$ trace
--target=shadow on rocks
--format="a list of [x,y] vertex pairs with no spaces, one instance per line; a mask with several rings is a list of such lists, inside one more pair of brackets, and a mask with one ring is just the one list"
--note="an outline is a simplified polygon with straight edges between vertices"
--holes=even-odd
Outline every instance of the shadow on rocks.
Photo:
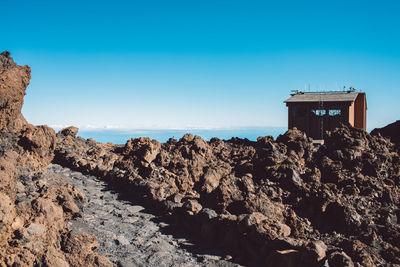
[[134,205],[139,205],[145,207],[141,212],[151,214],[157,216],[150,220],[160,226],[160,233],[173,236],[177,240],[179,247],[184,249],[198,258],[199,262],[203,261],[204,255],[210,255],[222,260],[232,263],[227,265],[218,263],[218,266],[236,266],[237,264],[251,267],[256,266],[260,266],[258,262],[249,260],[245,255],[240,255],[236,252],[228,249],[224,246],[215,242],[215,238],[211,238],[209,242],[199,233],[195,229],[192,231],[187,230],[190,228],[185,224],[196,223],[194,222],[190,222],[184,215],[180,216],[173,215],[162,209],[152,200],[143,195],[137,194],[132,194],[128,187],[121,186],[121,184],[114,185],[111,183],[107,183],[105,189],[103,189],[119,195],[118,196],[118,200],[127,201]]

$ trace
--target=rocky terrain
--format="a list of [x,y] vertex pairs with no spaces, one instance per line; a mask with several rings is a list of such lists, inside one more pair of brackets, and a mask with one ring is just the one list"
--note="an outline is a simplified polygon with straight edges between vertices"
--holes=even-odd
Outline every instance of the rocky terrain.
[[21,113],[25,92],[30,80],[30,67],[16,65],[8,52],[2,52],[0,56],[0,196],[0,266],[110,266],[110,261],[92,250],[98,246],[95,237],[87,234],[75,234],[66,226],[66,222],[80,212],[76,204],[86,197],[77,188],[67,184],[62,177],[45,172],[46,168],[53,159],[56,142],[56,136],[54,130],[46,126],[34,126],[26,122]]
[[97,237],[99,246],[96,251],[107,257],[117,266],[180,266],[184,267],[207,266],[233,267],[238,265],[221,259],[221,255],[212,255],[199,252],[206,251],[207,248],[196,247],[191,241],[183,237],[176,239],[177,233],[173,226],[165,222],[159,216],[146,212],[145,208],[127,199],[111,189],[106,183],[93,176],[85,175],[51,163],[48,168],[47,172],[62,175],[68,183],[82,190],[86,197],[82,203],[79,215],[67,223],[74,233],[90,233]]
[[[77,136],[78,129],[72,126],[57,133],[45,126],[33,126],[27,123],[20,112],[30,76],[29,68],[16,65],[6,51],[0,55],[0,168],[0,266],[73,266],[146,265],[211,265],[230,266],[236,263],[247,266],[400,266],[400,192],[399,121],[370,133],[344,125],[331,132],[327,132],[324,145],[314,145],[312,140],[296,129],[289,130],[275,140],[271,137],[261,137],[255,142],[244,139],[221,140],[216,138],[206,141],[200,137],[187,134],[179,140],[171,139],[164,144],[148,138],[133,138],[124,145],[104,144]],[[203,243],[212,251],[218,251],[217,255],[184,250],[188,232],[194,241]],[[171,233],[180,228],[184,237],[181,241]],[[139,204],[152,214],[140,213]],[[101,191],[104,182],[112,190]],[[80,172],[75,174],[62,166]],[[119,200],[117,193],[125,198]]]
[[75,137],[78,129],[71,127],[58,132],[54,161],[58,164],[100,177],[120,191],[125,192],[170,216],[205,240],[226,248],[240,259],[256,259],[260,265],[273,266],[384,266],[400,265],[400,211],[399,207],[400,159],[396,146],[380,134],[371,135],[366,132],[345,125],[327,134],[324,146],[314,146],[312,140],[296,129],[290,130],[275,140],[271,137],[261,137],[255,142],[239,139],[224,140],[213,139],[208,142],[198,136],[186,135],[180,140],[171,139],[163,144],[147,138],[130,139],[123,147]]

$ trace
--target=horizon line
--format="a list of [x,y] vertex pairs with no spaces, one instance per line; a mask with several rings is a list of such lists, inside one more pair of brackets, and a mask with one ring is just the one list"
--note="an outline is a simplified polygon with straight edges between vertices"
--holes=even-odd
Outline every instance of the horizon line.
[[110,131],[114,130],[127,131],[151,130],[155,131],[160,130],[180,131],[191,130],[234,130],[259,129],[265,128],[268,129],[279,129],[286,128],[289,126],[262,126],[264,125],[258,126],[228,126],[224,127],[210,126],[198,126],[176,127],[161,127],[157,126],[155,127],[147,126],[149,127],[137,127],[117,126],[113,126],[107,125],[103,126],[91,125],[67,125],[53,124],[48,126],[56,130],[60,130],[72,126],[77,127],[81,131],[88,131],[92,130],[103,131]]

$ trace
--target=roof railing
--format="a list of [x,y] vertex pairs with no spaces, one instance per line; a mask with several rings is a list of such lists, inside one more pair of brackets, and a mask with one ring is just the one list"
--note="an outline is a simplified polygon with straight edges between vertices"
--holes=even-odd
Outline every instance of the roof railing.
[[346,88],[347,87],[343,87],[343,90],[331,91],[307,91],[295,90],[291,90],[291,96],[297,95],[300,94],[324,94],[341,93],[349,93],[356,92],[356,88],[352,87]]

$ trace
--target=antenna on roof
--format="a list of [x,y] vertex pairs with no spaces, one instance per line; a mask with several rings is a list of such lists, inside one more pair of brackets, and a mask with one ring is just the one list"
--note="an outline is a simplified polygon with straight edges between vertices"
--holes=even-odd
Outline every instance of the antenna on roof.
[[355,92],[356,90],[356,88],[355,88],[351,86],[350,85],[348,92],[350,93],[351,92]]
[[299,90],[291,90],[292,94],[291,92],[291,96],[293,96],[301,93],[301,91]]

